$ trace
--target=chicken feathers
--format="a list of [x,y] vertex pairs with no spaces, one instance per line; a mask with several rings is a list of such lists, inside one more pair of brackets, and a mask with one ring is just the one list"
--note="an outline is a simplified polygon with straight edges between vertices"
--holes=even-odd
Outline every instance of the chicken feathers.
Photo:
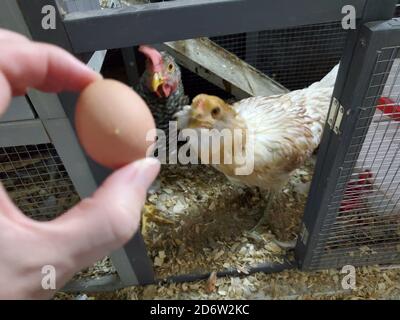
[[[304,89],[295,91],[285,94],[266,97],[253,97],[242,100],[231,105],[227,104],[217,97],[202,95],[195,98],[191,106],[185,107],[182,111],[177,113],[178,127],[201,128],[222,130],[223,129],[240,129],[251,133],[247,139],[252,139],[250,144],[248,140],[244,147],[245,153],[254,152],[254,170],[248,175],[235,175],[238,163],[228,163],[212,164],[215,168],[225,174],[232,182],[251,186],[255,186],[275,192],[280,191],[287,182],[292,172],[303,164],[311,155],[320,143],[330,103],[338,68],[337,65],[330,73],[321,80]],[[216,108],[220,109],[218,115],[214,115]],[[207,126],[202,125],[207,122]]]

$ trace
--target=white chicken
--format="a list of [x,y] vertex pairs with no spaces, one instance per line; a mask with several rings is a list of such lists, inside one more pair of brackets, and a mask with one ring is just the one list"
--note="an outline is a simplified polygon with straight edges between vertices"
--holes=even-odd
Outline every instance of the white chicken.
[[[329,107],[338,69],[338,65],[320,81],[315,83],[304,89],[295,91],[285,94],[266,97],[253,97],[244,99],[231,105],[216,96],[201,94],[194,98],[191,106],[187,106],[181,111],[176,114],[179,129],[192,128],[204,130],[216,129],[220,131],[224,129],[232,130],[239,129],[245,132],[252,129],[252,135],[248,136],[242,151],[245,155],[252,151],[254,156],[254,169],[249,175],[236,175],[236,169],[242,165],[232,161],[224,164],[224,159],[235,159],[234,155],[228,153],[230,149],[234,154],[235,148],[223,148],[221,143],[221,150],[210,150],[211,154],[218,152],[221,156],[219,164],[212,164],[215,168],[225,174],[228,179],[234,182],[249,186],[256,186],[269,192],[267,207],[262,218],[253,230],[254,230],[264,221],[274,194],[282,189],[295,169],[299,168],[318,146],[320,142]],[[196,150],[199,155],[201,150]]]

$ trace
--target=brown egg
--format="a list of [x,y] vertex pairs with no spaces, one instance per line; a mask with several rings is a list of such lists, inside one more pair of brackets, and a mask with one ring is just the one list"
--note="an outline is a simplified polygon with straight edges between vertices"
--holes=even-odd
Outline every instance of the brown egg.
[[[155,140],[155,123],[150,111],[144,101],[130,88],[119,81],[109,80],[99,80],[89,85],[80,95],[76,106],[75,121],[76,128],[79,139],[85,150],[92,159],[104,166],[114,169],[121,167],[135,160],[146,157],[146,153]],[[150,130],[154,131],[150,137],[150,141],[146,141],[146,137]]]

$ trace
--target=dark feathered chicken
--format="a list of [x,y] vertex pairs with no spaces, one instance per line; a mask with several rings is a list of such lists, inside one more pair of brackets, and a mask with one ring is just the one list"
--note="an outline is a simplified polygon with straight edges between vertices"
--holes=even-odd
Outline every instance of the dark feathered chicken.
[[136,89],[141,96],[147,103],[152,113],[156,123],[157,128],[164,130],[167,133],[169,121],[173,120],[173,115],[181,109],[185,105],[189,104],[189,98],[184,94],[184,90],[181,78],[181,72],[179,67],[172,56],[165,52],[160,52],[153,48],[148,46],[143,45],[139,47],[139,51],[146,56],[146,68]]

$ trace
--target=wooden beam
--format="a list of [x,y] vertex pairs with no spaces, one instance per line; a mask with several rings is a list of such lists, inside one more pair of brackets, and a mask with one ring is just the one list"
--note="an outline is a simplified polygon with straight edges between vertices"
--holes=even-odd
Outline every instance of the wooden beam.
[[214,42],[207,38],[199,38],[195,39],[185,40],[164,43],[165,50],[175,57],[178,62],[186,68],[195,73],[239,99],[251,96],[267,96],[286,93],[288,89],[245,62],[232,53],[226,50]]

